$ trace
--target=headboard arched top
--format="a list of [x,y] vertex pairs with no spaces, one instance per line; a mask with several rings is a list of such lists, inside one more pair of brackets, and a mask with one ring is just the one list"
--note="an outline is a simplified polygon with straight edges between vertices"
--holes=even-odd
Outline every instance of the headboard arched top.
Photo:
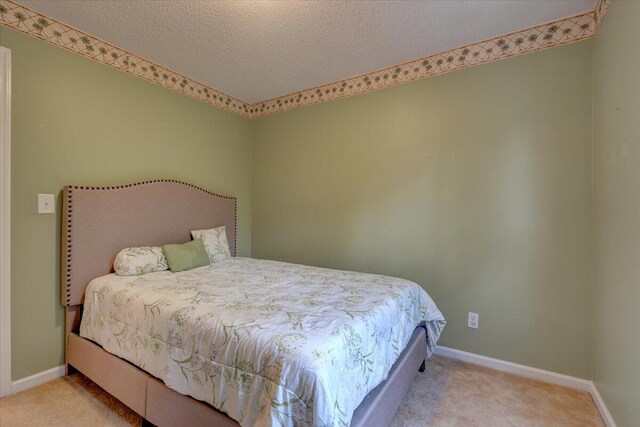
[[122,248],[140,246],[158,246],[168,243],[189,242],[191,230],[212,228],[225,225],[232,255],[236,255],[236,198],[218,195],[188,183],[172,180],[161,179],[124,185],[103,187],[89,186],[64,186],[63,196],[61,241],[62,245],[61,266],[62,305],[69,307],[82,304],[86,287],[92,279],[112,272],[113,259]]

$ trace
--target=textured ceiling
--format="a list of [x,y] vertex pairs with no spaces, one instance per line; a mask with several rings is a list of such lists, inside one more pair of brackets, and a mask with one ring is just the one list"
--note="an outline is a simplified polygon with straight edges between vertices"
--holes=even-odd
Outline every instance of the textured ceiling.
[[159,1],[83,0],[20,0],[23,4],[219,90],[250,103],[269,99],[397,64],[552,20],[569,16],[593,9],[595,0],[547,1],[532,0],[478,1],[385,1],[371,2],[337,1],[298,2],[288,1],[190,1],[168,0]]

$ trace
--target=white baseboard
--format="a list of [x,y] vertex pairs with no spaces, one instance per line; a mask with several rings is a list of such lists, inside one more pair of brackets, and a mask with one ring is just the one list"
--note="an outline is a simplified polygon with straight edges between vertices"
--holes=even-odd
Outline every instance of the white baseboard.
[[506,372],[550,383],[585,391],[591,393],[593,399],[603,419],[608,427],[616,427],[615,423],[595,385],[592,381],[540,369],[480,355],[450,348],[441,346],[437,346],[434,353],[438,355],[486,367],[500,371]]
[[604,401],[597,388],[595,384],[596,383],[592,383],[591,395],[607,427],[616,427],[616,424]]
[[60,366],[52,368],[19,380],[12,382],[11,387],[11,395],[28,389],[39,385],[57,378],[64,376],[65,370],[65,365],[60,365]]
[[[542,381],[585,391],[590,393],[607,427],[617,427],[615,422],[595,385],[592,381],[544,370],[463,351],[441,346],[437,346],[434,353],[438,355],[518,375]],[[11,383],[11,394],[20,392],[60,377],[64,375],[65,367],[62,365]]]
[[436,346],[435,354],[501,371],[510,373],[546,382],[564,386],[589,392],[591,391],[592,382],[588,380],[544,370],[497,359],[471,353],[446,347]]

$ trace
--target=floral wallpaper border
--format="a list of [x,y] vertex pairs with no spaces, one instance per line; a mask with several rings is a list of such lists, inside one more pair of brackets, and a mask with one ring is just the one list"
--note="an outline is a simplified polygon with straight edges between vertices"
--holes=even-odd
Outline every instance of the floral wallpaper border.
[[596,33],[605,15],[612,3],[612,0],[598,0],[594,8],[594,15],[596,23]]
[[170,70],[153,62],[28,8],[10,0],[0,0],[0,24],[22,32],[97,61],[215,106],[251,119],[310,105],[326,102],[449,72],[540,50],[576,42],[593,37],[613,0],[597,0],[594,10],[489,39],[354,77],[304,90],[269,100],[250,104]]
[[91,35],[10,0],[0,0],[0,24],[19,31],[99,62],[129,73],[204,102],[243,116],[248,117],[249,104],[213,88],[182,75],[167,68]]
[[313,104],[322,103],[412,81],[511,57],[540,50],[568,44],[591,38],[596,34],[597,28],[612,0],[598,0],[595,10],[478,42],[472,44],[361,75],[257,103],[251,106],[250,112],[254,118]]

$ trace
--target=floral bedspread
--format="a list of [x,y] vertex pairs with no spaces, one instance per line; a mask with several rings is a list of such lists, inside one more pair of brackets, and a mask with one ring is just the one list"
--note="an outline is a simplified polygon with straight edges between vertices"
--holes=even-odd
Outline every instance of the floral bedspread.
[[243,426],[348,426],[354,411],[369,392],[384,380],[418,324],[426,322],[429,355],[446,322],[429,295],[416,283],[396,278],[245,258],[232,258],[209,266],[179,273],[165,271],[136,276],[107,275],[93,280],[87,287],[80,334],[161,379],[172,389],[209,403],[239,422]]

